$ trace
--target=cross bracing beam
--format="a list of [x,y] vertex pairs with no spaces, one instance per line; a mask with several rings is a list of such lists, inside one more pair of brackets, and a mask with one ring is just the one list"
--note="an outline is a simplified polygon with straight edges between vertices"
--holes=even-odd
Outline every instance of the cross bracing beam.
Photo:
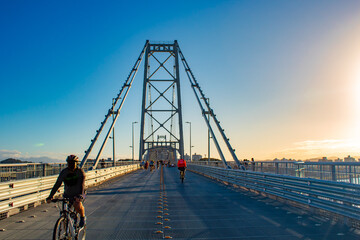
[[[89,148],[85,152],[85,154],[81,162],[80,167],[83,167],[87,161],[89,156],[103,129],[107,121],[111,115],[116,114],[103,142],[97,155],[92,168],[95,169],[97,167],[101,153],[102,153],[111,133],[118,118],[122,107],[131,87],[133,81],[135,77],[142,60],[142,58],[149,43],[149,41],[146,41],[145,45],[133,67],[130,73],[121,89],[119,93],[115,99],[113,105],[105,116],[105,120],[101,124],[100,128],[96,132],[94,139],[92,139]],[[117,104],[119,100],[121,100],[119,105],[116,111],[114,111],[114,108]]]
[[[146,50],[145,57],[144,75],[141,122],[139,156],[140,161],[144,155],[154,143],[156,138],[155,134],[165,134],[169,136],[170,141],[175,141],[180,158],[184,156],[182,121],[179,68],[178,61],[178,46],[176,41],[171,44],[149,44]],[[175,131],[175,118],[179,126],[178,131]],[[145,126],[150,124],[150,130],[147,130]],[[174,72],[169,71],[170,67],[173,67]],[[170,142],[165,140],[171,146]],[[169,92],[171,88],[173,91]]]
[[[173,112],[169,118],[167,119],[162,123],[160,122],[155,118],[151,115],[149,114],[151,118],[159,124],[159,127],[154,131],[146,138],[144,139],[145,141],[149,139],[152,136],[160,129],[162,128],[170,134],[170,136],[174,137],[175,139],[179,141],[181,139],[179,139],[170,131],[165,127],[164,126],[167,122],[173,118],[177,112],[178,111],[171,111]],[[163,110],[162,112],[164,112]]]
[[179,47],[179,53],[184,67],[188,78],[196,98],[199,105],[201,109],[202,115],[207,125],[213,140],[215,144],[219,154],[224,164],[228,168],[230,168],[224,156],[220,146],[212,128],[209,120],[206,115],[205,107],[209,113],[211,117],[214,121],[228,149],[239,168],[245,169],[240,162],[237,157],[235,153],[235,149],[231,145],[228,138],[227,138],[223,128],[220,125],[220,120],[219,122],[214,113],[213,109],[211,109],[207,98],[206,98],[197,81],[186,60]]

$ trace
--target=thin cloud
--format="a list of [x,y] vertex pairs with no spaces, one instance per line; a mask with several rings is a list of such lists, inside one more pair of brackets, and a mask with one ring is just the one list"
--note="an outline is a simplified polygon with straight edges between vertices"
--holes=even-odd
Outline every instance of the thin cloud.
[[21,157],[21,152],[16,150],[9,150],[3,149],[1,150],[0,148],[0,159],[15,158],[17,158]]
[[338,140],[329,139],[325,140],[310,140],[299,142],[294,143],[294,145],[298,146],[297,149],[310,150],[336,149],[343,148],[349,146],[349,144],[348,140]]
[[310,158],[324,156],[336,156],[340,157],[345,156],[351,154],[358,154],[360,151],[360,145],[359,141],[352,139],[327,139],[323,140],[309,140],[298,142],[293,143],[293,147],[285,149],[279,151],[277,156],[281,156],[295,158],[299,158],[301,155],[301,158]]

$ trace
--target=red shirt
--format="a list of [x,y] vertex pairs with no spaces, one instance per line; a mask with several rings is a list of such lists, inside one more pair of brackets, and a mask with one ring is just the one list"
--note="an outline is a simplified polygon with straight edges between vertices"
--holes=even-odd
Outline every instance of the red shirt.
[[186,167],[186,161],[183,159],[179,159],[178,162],[177,166],[178,164],[178,167]]

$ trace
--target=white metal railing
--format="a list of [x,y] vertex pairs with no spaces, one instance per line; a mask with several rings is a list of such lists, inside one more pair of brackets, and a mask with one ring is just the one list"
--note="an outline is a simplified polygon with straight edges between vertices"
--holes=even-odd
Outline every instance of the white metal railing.
[[[6,182],[25,179],[42,177],[56,175],[60,173],[62,169],[67,168],[67,162],[63,162],[61,163],[22,163],[4,164],[0,164],[0,182]],[[101,161],[98,165],[97,169],[108,168],[113,166],[113,161]],[[114,166],[121,166],[125,165],[134,164],[134,161],[128,160],[130,161],[116,161]],[[83,168],[86,172],[93,164],[94,160],[89,160]]]
[[[299,177],[304,178],[313,178],[317,179],[341,182],[346,182],[351,183],[360,184],[360,162],[313,162],[291,161],[241,161],[244,168],[248,171],[277,174]],[[222,163],[218,161],[197,161],[192,164],[211,166],[219,167],[223,167]],[[237,165],[233,162],[229,162],[229,165],[234,169],[238,169]]]
[[312,207],[318,208],[358,220],[360,220],[360,185],[356,184],[330,181],[307,178],[303,178],[283,175],[263,173],[213,167],[188,164],[188,169],[219,180],[247,188],[273,195],[300,203]]
[[[21,211],[21,208],[27,207],[32,204],[37,204],[44,200],[48,197],[53,186],[58,176],[59,175],[53,175],[53,176],[34,178],[23,180],[18,180],[4,183],[0,183],[0,218],[3,218]],[[140,168],[139,164],[131,164],[122,166],[99,169],[86,172],[86,178],[85,183],[87,188],[88,187],[99,184],[114,177],[136,170]],[[58,194],[63,193],[63,187],[60,187]]]
[[0,182],[6,182],[31,178],[35,178],[49,176],[58,174],[60,171],[66,167],[66,163],[15,163],[13,164],[0,164]]

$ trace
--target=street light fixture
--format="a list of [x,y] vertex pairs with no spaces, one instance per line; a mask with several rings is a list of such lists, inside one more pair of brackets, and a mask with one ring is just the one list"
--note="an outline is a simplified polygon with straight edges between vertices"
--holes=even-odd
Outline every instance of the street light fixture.
[[137,122],[132,122],[132,148],[131,146],[132,150],[132,162],[134,162],[134,124],[139,123]]
[[185,122],[190,125],[190,162],[192,162],[192,158],[191,149],[193,147],[191,143],[191,122]]
[[[210,127],[208,127],[208,166],[210,163],[210,137],[211,139],[210,132]],[[204,113],[208,115],[208,122],[210,126],[210,102],[209,98],[201,98],[205,100],[209,106],[209,107],[208,111],[204,111],[206,112]]]

